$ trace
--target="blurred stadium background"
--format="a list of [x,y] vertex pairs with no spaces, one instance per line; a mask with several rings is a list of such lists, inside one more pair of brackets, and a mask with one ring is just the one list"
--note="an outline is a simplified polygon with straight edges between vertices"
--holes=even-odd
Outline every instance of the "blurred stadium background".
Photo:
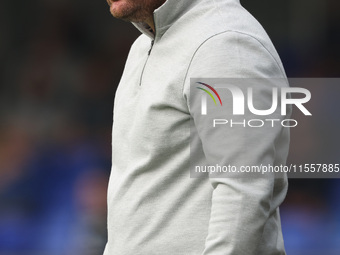
[[[97,255],[102,253],[106,240],[106,189],[110,170],[111,156],[111,141],[112,107],[115,89],[118,84],[130,46],[139,33],[132,25],[112,18],[105,0],[100,1],[76,0],[70,1],[35,0],[25,1],[1,0],[0,6],[0,255]],[[261,22],[271,37],[283,61],[289,77],[340,77],[340,2],[336,0],[241,0],[242,4]],[[340,255],[340,181],[335,179],[291,179],[288,197],[281,209],[285,242],[288,255]],[[340,149],[340,137],[337,132],[340,128],[339,103],[340,87],[328,88],[313,88],[312,112],[319,112],[302,128],[293,129],[289,161],[293,163],[309,163],[317,159],[325,163],[339,163]]]

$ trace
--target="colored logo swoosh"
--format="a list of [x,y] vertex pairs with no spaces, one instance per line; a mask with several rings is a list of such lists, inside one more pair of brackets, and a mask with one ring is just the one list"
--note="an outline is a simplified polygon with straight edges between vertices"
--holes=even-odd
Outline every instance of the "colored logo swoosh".
[[[207,87],[208,88],[216,95],[222,107],[222,102],[220,97],[216,90],[211,86],[205,83],[199,82],[197,82],[197,83]],[[217,103],[212,93],[207,90],[200,87],[196,87],[199,89],[205,92],[210,95],[210,96],[213,100],[216,106],[217,104]]]

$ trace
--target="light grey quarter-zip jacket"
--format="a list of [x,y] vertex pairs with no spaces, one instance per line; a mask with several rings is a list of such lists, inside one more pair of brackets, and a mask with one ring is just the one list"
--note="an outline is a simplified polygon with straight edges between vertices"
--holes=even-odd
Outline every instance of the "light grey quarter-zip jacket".
[[[246,133],[219,131],[220,142],[213,148],[206,146],[209,133],[199,129],[196,137],[190,138],[190,119],[198,119],[198,114],[190,109],[190,78],[286,78],[285,73],[278,55],[263,28],[240,4],[238,0],[167,0],[154,14],[156,31],[155,35],[143,28],[142,24],[135,24],[143,33],[135,42],[131,48],[122,77],[115,96],[112,138],[112,168],[108,191],[108,241],[103,255],[285,255],[279,212],[279,206],[284,200],[287,189],[287,178],[190,178],[190,139],[195,140],[199,145],[196,152],[204,162],[216,157],[221,164],[241,165],[285,164],[289,145],[289,131],[277,127],[266,133],[258,131]],[[269,101],[265,92],[259,101]]]

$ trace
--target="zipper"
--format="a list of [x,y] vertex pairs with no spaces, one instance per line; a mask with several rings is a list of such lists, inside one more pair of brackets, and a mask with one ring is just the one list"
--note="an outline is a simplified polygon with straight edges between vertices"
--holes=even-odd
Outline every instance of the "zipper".
[[148,57],[150,55],[154,44],[154,39],[153,41],[152,39],[150,48],[148,52]]
[[154,40],[152,40],[151,43],[150,49],[148,51],[148,55],[143,67],[142,72],[140,78],[139,86],[143,85],[142,84],[142,80],[145,69],[150,55],[154,44]]

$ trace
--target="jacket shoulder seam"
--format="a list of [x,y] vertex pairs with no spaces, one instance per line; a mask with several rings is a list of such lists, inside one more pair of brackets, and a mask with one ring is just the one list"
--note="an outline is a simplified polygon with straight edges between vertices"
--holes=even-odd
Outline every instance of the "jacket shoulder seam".
[[235,33],[247,36],[253,39],[259,43],[271,57],[275,62],[283,76],[285,76],[285,74],[280,64],[276,58],[274,56],[261,41],[252,35],[243,32],[232,30],[226,30],[228,31],[223,31],[213,35],[205,39],[197,48],[193,54],[191,58],[185,74],[182,86],[182,94],[184,94],[184,89],[185,81],[186,81],[189,70],[194,59],[194,58],[201,47],[208,41],[213,38],[223,34],[230,33]]

